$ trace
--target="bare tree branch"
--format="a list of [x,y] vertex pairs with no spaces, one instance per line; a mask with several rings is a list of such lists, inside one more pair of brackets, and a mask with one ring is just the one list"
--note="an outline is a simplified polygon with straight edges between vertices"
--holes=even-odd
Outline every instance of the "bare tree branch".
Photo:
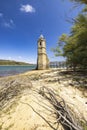
[[[34,90],[32,90],[36,93],[33,95],[36,97],[37,101],[34,101],[36,104],[41,105],[39,106],[46,110],[45,112],[43,111],[44,114],[46,114],[46,116],[50,116],[48,117],[55,119],[53,120],[49,119],[51,120],[46,119],[46,117],[41,115],[40,110],[38,113],[37,110],[34,109],[33,106],[29,105],[31,104],[21,102],[21,103],[26,104],[31,107],[33,111],[37,114],[43,119],[45,120],[43,121],[47,121],[46,122],[53,130],[57,130],[60,123],[64,129],[65,130],[83,130],[83,129],[80,124],[74,116],[74,115],[71,111],[67,104],[66,103],[63,98],[62,98],[52,90],[46,87],[41,87],[40,89]],[[37,98],[35,95],[38,94],[39,94],[39,98],[40,98],[39,100],[37,95]],[[46,102],[43,101],[48,101]],[[49,112],[50,114],[47,113]]]
[[39,91],[39,95],[40,93],[44,98],[50,102],[50,104],[54,107],[55,115],[56,113],[57,123],[60,123],[63,127],[65,130],[83,130],[83,128],[79,125],[78,124],[76,120],[75,120],[73,116],[69,110],[69,109],[66,104],[64,100],[65,99],[63,99],[58,95],[55,93],[50,89],[46,87],[41,87]]

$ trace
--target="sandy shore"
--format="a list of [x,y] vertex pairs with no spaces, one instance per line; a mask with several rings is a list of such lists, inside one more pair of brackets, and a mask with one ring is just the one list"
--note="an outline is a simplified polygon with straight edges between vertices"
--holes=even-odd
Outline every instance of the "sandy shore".
[[[69,106],[71,109],[79,119],[80,121],[87,120],[87,91],[83,89],[81,91],[78,89],[79,85],[83,84],[83,76],[80,75],[80,84],[76,84],[78,83],[74,80],[74,82],[71,74],[62,73],[63,70],[61,71],[57,69],[52,69],[54,70],[49,69],[51,70],[30,71],[23,74],[19,74],[19,75],[0,78],[0,124],[0,130],[52,130],[52,129],[37,113],[41,114],[44,117],[48,120],[52,122],[56,121],[55,120],[47,110],[41,104],[43,101],[45,105],[46,104],[48,104],[50,106],[49,102],[47,101],[43,98],[37,93],[35,93],[36,90],[43,86],[45,86],[54,90],[62,97]],[[61,125],[59,125],[59,129],[57,130],[61,130],[63,129]],[[56,128],[56,125],[52,124],[55,128]],[[34,110],[32,108],[33,106]]]

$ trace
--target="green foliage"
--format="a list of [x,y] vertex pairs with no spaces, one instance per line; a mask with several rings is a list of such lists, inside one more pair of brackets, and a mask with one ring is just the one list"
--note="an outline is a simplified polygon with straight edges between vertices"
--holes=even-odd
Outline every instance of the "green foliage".
[[57,47],[51,50],[54,52],[55,56],[62,56],[66,57],[67,61],[67,65],[68,64],[73,67],[74,71],[76,69],[74,68],[79,68],[84,69],[82,68],[86,69],[85,68],[87,69],[87,7],[86,3],[87,5],[87,0],[71,0],[69,1],[76,2],[82,4],[84,4],[84,8],[80,14],[73,20],[73,25],[70,31],[70,34],[69,35],[63,34],[62,35],[59,39],[58,44],[57,42]]
[[87,4],[87,0],[70,0],[70,1],[82,4]]
[[58,46],[56,48],[52,48],[51,51],[53,51],[56,57],[59,56],[63,56],[62,51]]
[[56,57],[57,56],[64,56],[63,51],[63,46],[64,44],[67,40],[67,35],[66,34],[62,34],[62,36],[60,37],[58,42],[56,48],[52,48],[51,51],[53,51]]
[[82,11],[83,13],[87,13],[87,4]]
[[[79,14],[75,20],[74,24],[71,29],[70,34],[69,36],[65,34],[61,34],[63,35],[60,37],[56,48],[53,50],[54,52],[57,56],[61,55],[66,57],[67,59],[67,63],[71,65],[69,66],[73,66],[74,70],[77,66],[77,68],[86,68],[87,66],[87,15],[83,13],[84,14]],[[62,52],[61,50],[62,48]]]

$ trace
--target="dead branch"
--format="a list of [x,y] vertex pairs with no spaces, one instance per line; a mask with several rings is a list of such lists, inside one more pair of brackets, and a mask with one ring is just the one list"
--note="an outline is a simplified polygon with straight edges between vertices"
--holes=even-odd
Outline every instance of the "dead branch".
[[[83,130],[83,129],[80,124],[79,124],[77,120],[74,116],[73,112],[70,109],[66,103],[63,98],[62,98],[52,90],[46,87],[42,87],[39,89],[33,90],[34,92],[33,94],[36,100],[37,98],[37,101],[32,100],[34,101],[32,102],[34,102],[47,111],[43,112],[45,111],[42,112],[46,114],[47,115],[45,116],[42,116],[42,114],[36,110],[30,104],[21,102],[22,103],[28,105],[31,109],[32,107],[32,110],[42,118],[53,130],[58,130],[58,127],[60,123],[64,129],[65,130]],[[49,116],[50,116],[51,119],[51,117],[55,120],[52,120],[46,119],[46,116]],[[39,94],[39,97],[35,95]],[[48,101],[48,103],[47,103],[43,101]],[[48,111],[50,114],[48,115]]]
[[46,87],[41,87],[39,91],[37,92],[43,97],[50,102],[50,103],[53,107],[55,112],[57,122],[55,123],[59,123],[63,126],[64,130],[83,130],[83,129],[80,125],[80,123],[79,125],[76,119],[74,119],[74,118],[65,102],[63,98],[62,98],[57,94],[50,89]]
[[56,129],[50,124],[48,120],[44,119],[46,118],[44,117],[38,112],[29,104],[27,103],[21,102],[22,104],[26,104],[27,105],[38,115],[50,126],[53,130],[58,130]]

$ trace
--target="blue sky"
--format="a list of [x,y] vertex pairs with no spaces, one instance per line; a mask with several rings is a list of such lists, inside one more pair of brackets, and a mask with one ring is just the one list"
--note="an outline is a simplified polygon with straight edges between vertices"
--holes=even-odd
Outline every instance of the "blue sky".
[[73,9],[73,4],[67,0],[0,0],[0,59],[8,59],[12,60],[23,61],[31,63],[36,63],[37,59],[37,41],[41,33],[42,34],[43,34],[46,40],[47,46],[47,53],[50,60],[51,61],[59,61],[64,59],[62,58],[54,57],[54,55],[52,51],[51,53],[51,48],[55,47],[59,37],[63,33],[69,33],[70,31],[71,24],[66,21],[69,17],[70,18],[77,16],[78,12],[79,12],[80,8],[77,8]]

